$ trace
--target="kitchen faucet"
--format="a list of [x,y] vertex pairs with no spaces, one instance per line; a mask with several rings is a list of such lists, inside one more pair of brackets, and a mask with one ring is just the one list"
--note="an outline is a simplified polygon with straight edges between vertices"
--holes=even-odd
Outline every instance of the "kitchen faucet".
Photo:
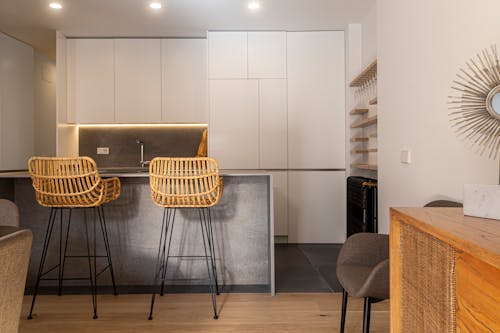
[[140,167],[144,168],[145,166],[149,165],[150,161],[144,161],[144,142],[143,142],[138,139],[136,139],[136,142],[139,146],[140,144],[140,163],[139,161]]

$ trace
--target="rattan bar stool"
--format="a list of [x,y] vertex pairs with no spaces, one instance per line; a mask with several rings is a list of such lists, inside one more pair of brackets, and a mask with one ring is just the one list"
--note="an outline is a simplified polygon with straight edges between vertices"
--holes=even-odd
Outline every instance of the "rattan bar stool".
[[161,158],[152,159],[150,166],[150,181],[151,193],[154,203],[164,209],[161,233],[156,264],[151,305],[148,319],[152,320],[153,309],[159,281],[161,280],[160,295],[163,296],[169,258],[181,256],[170,256],[170,249],[176,213],[177,208],[185,208],[198,209],[203,240],[204,256],[187,256],[191,258],[196,257],[205,259],[207,268],[211,299],[214,315],[214,319],[218,319],[216,297],[219,293],[215,255],[215,249],[210,208],[218,203],[222,195],[223,189],[223,180],[219,175],[218,163],[215,159],[203,157],[189,158]]
[[[32,301],[28,319],[32,319],[33,311],[41,280],[58,281],[58,294],[62,295],[63,280],[90,280],[93,311],[93,318],[97,320],[97,277],[109,269],[115,296],[117,294],[103,205],[117,199],[120,194],[120,182],[118,178],[100,179],[95,161],[88,157],[64,158],[34,157],[29,160],[29,170],[38,203],[42,206],[51,208]],[[68,238],[70,230],[72,213],[74,209],[82,209],[83,213],[87,250],[87,255],[67,255],[68,243]],[[83,278],[64,278],[65,263],[67,258],[87,258],[89,267],[89,277]],[[59,248],[59,263],[44,271],[49,246],[58,212],[60,219]],[[96,226],[98,218],[106,254],[97,256]],[[93,234],[93,251],[91,251],[91,245],[87,215],[87,209],[92,209],[94,213]],[[69,211],[65,236],[63,234],[63,213],[65,209]],[[97,259],[107,259],[107,264],[101,271],[97,272]],[[58,269],[58,278],[44,278],[44,276]]]

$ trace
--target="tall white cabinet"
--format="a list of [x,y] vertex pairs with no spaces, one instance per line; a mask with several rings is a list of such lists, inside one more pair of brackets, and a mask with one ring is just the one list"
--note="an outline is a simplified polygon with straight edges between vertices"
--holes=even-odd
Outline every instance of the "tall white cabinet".
[[13,170],[26,169],[28,160],[34,153],[34,52],[31,47],[12,38],[0,33],[0,170]]
[[303,243],[308,242],[343,242],[345,238],[345,124],[344,36],[343,32],[272,32],[208,32],[209,110],[209,154],[219,160],[222,169],[258,170],[271,173],[274,177],[275,195],[275,235],[288,237],[289,242]]

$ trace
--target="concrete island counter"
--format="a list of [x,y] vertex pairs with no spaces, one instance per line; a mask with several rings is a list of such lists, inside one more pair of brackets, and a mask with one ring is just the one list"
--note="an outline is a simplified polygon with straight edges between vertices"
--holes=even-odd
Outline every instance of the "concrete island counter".
[[[267,174],[222,174],[224,181],[224,192],[220,202],[212,210],[212,218],[218,278],[223,292],[260,292],[274,294],[274,249],[272,176]],[[103,170],[99,173],[103,178],[117,176],[121,182],[121,194],[119,199],[104,206],[114,269],[119,292],[150,293],[161,230],[163,209],[153,204],[150,195],[149,176],[146,171],[129,169]],[[32,290],[34,286],[50,210],[37,204],[29,173],[22,171],[0,173],[0,197],[14,201],[20,209],[20,225],[31,229],[34,236],[26,289]],[[204,254],[198,211],[194,209],[177,209],[170,255],[200,255]],[[205,291],[206,263],[198,258],[170,258],[167,279],[178,280],[166,282],[167,292],[186,291],[192,292]],[[68,254],[78,255],[86,252],[85,233],[82,209],[74,209],[68,244]],[[68,258],[66,264],[65,277],[88,275],[88,262],[77,258]],[[58,214],[46,266],[51,267],[57,264],[59,259],[59,218]],[[88,281],[65,281],[63,292],[87,292]],[[111,280],[106,273],[97,281],[101,292],[111,291]],[[41,291],[52,293],[57,289],[57,280],[52,285],[46,281],[41,285]],[[97,236],[98,254],[103,252],[99,230]],[[93,221],[94,213],[88,210],[89,221]],[[68,218],[69,210],[64,209],[64,220]]]

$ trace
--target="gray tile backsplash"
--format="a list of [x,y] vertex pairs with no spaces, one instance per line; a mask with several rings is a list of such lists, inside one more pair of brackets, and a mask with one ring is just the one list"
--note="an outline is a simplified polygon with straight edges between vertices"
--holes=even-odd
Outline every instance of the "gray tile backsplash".
[[[187,126],[102,126],[92,127],[81,126],[79,129],[79,156],[88,156],[94,159],[100,168],[107,167],[132,167],[139,166],[140,156],[140,147],[136,142],[137,138],[144,143],[144,160],[150,160],[155,157],[161,156],[166,157],[195,157],[202,137],[203,131],[207,126]],[[97,147],[109,147],[109,155],[97,155]]]

